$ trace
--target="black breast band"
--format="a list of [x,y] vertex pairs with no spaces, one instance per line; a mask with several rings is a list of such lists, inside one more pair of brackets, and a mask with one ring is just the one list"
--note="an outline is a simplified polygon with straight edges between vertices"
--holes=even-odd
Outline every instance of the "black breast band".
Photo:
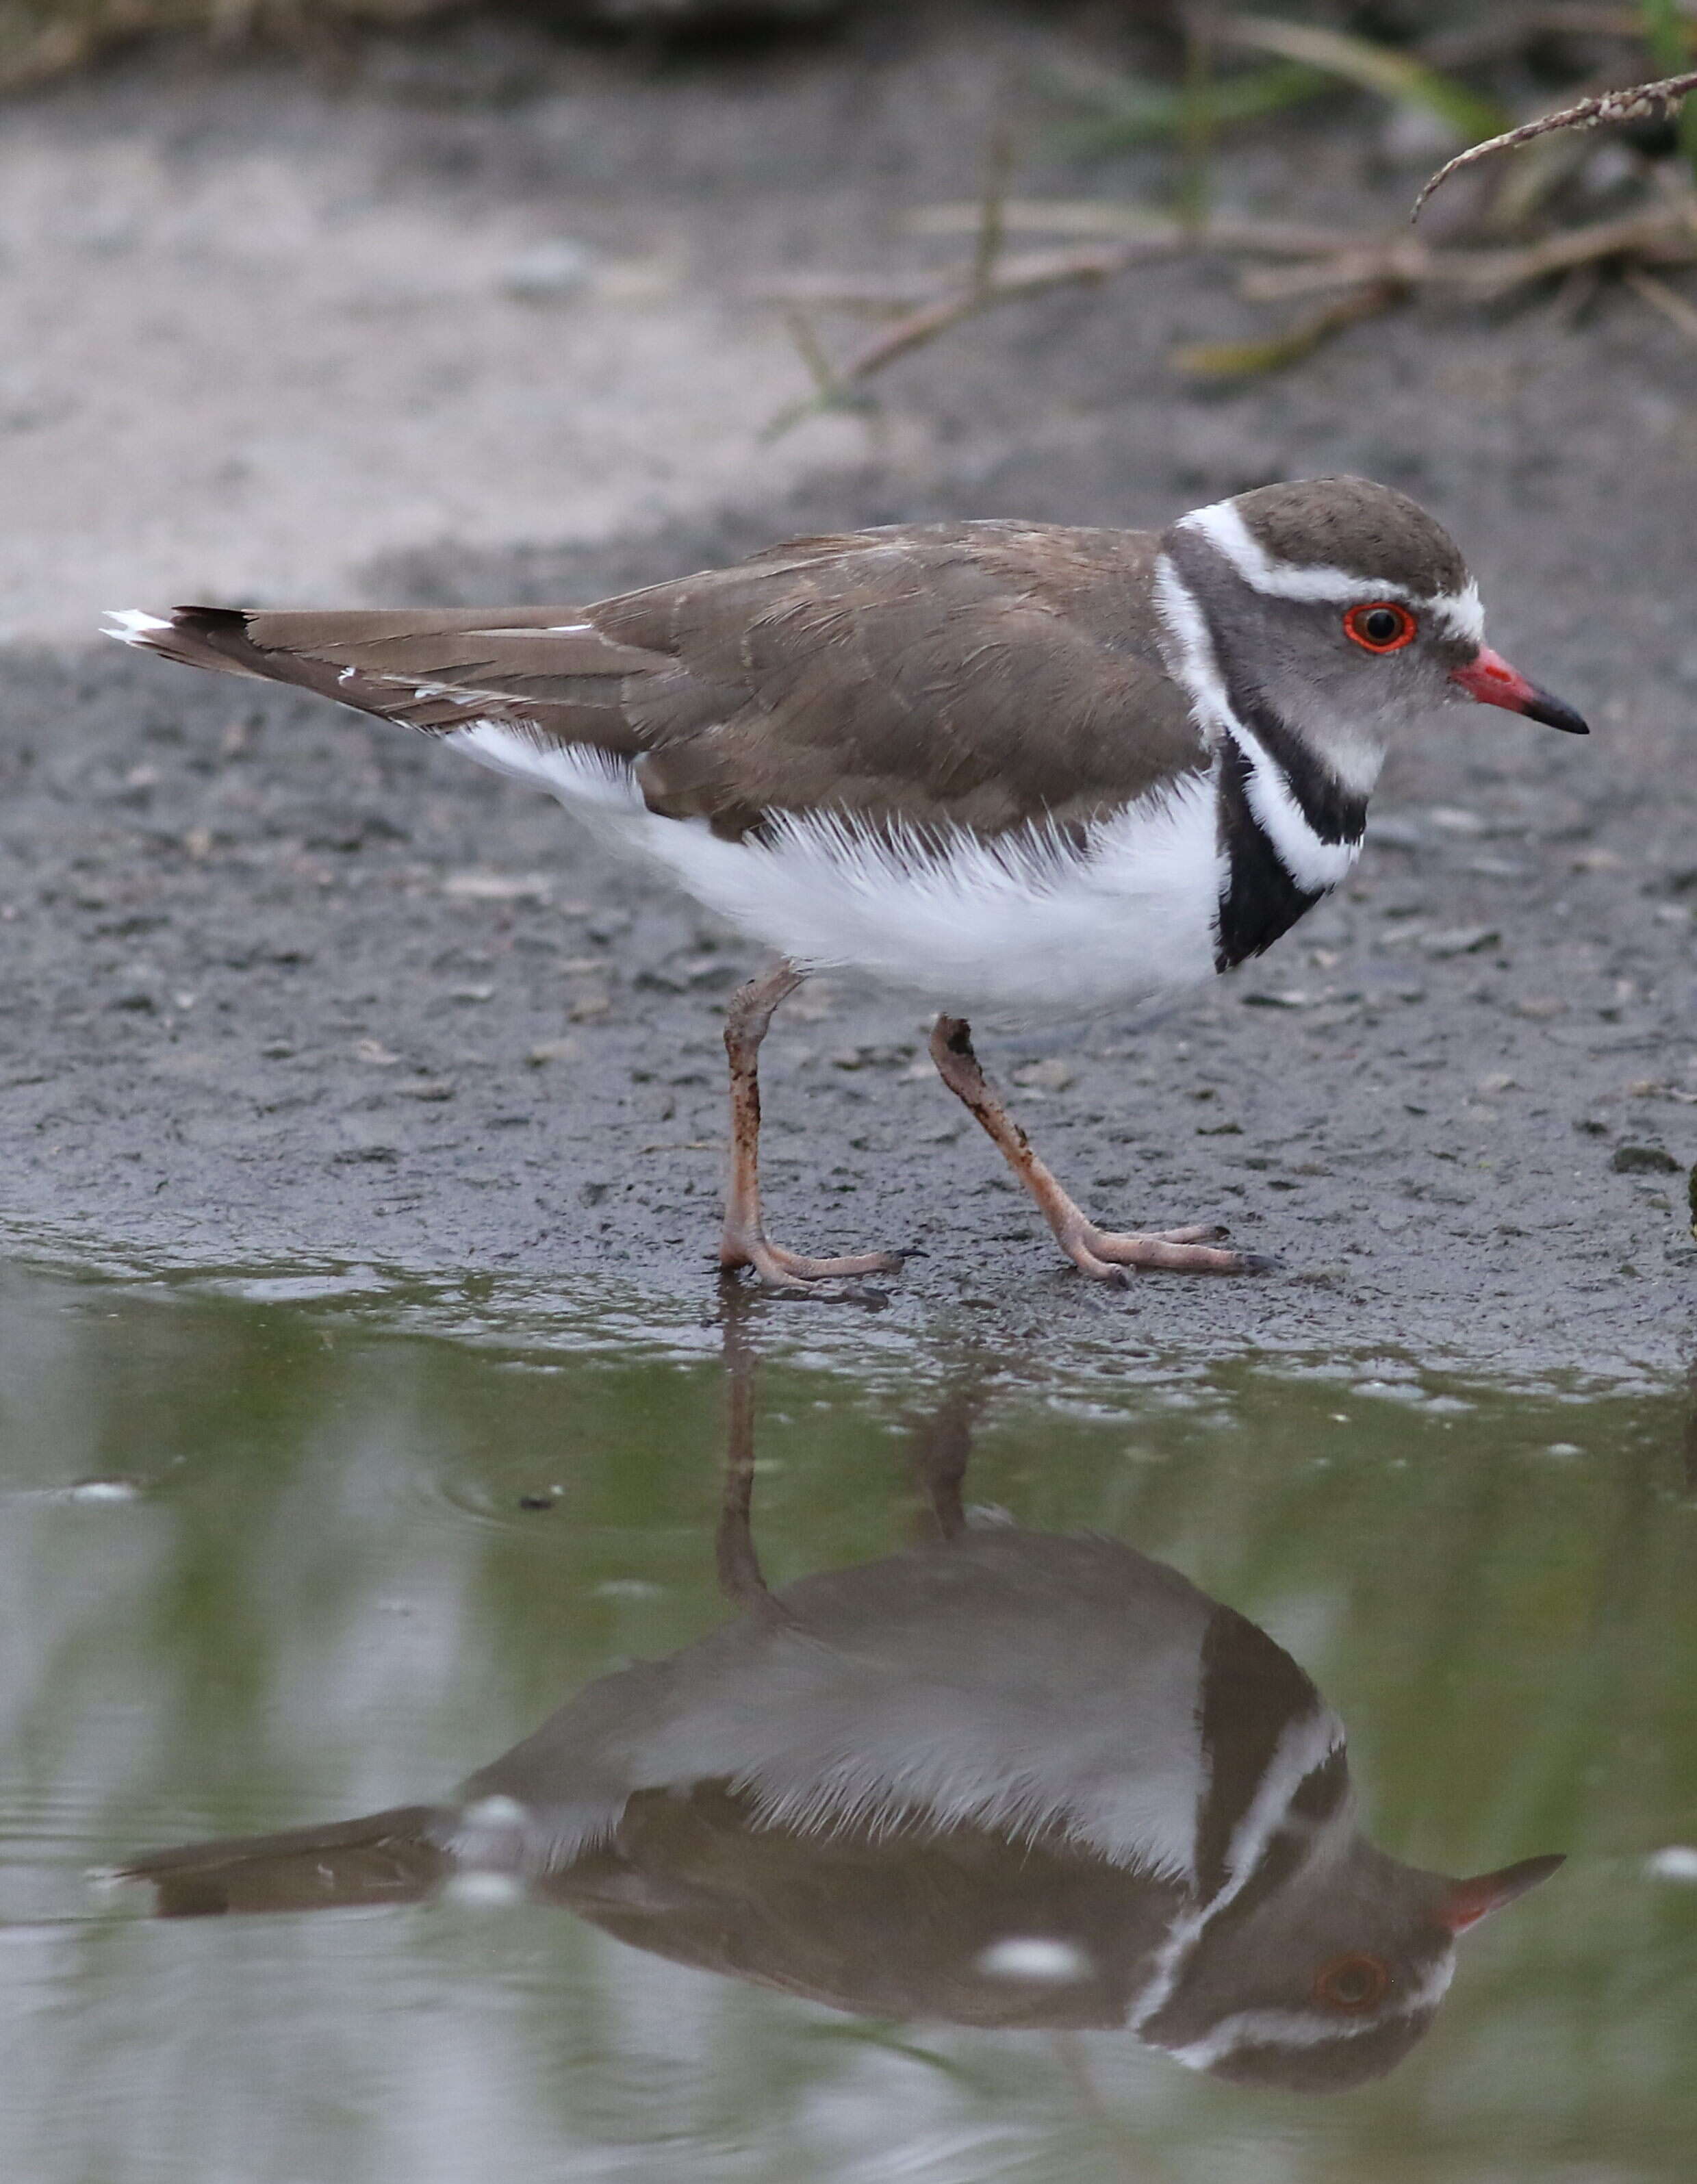
[[[1227,730],[1220,759],[1218,798],[1220,840],[1227,866],[1217,918],[1216,969],[1222,972],[1271,947],[1327,890],[1304,887],[1293,877],[1253,810],[1248,793],[1253,765],[1242,745]],[[1280,776],[1318,841],[1332,846],[1360,842],[1365,827],[1366,799],[1344,788],[1278,715],[1244,693],[1228,691],[1235,715],[1260,744],[1268,765]]]

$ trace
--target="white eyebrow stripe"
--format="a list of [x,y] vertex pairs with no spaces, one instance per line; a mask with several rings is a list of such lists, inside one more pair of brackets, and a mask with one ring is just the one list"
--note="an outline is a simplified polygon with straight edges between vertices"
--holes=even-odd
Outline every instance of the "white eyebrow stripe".
[[1447,624],[1451,634],[1458,638],[1483,645],[1484,620],[1483,605],[1477,582],[1471,580],[1461,592],[1438,595],[1430,601],[1430,610]]
[[1370,578],[1330,565],[1296,565],[1277,562],[1251,532],[1233,501],[1223,501],[1196,510],[1180,519],[1177,527],[1194,531],[1214,548],[1248,586],[1265,596],[1307,602],[1348,603],[1384,598],[1397,599],[1436,616],[1459,639],[1477,644],[1483,641],[1483,617],[1477,583],[1470,581],[1461,591],[1427,598],[1390,581]]
[[1155,597],[1158,616],[1174,650],[1166,665],[1190,699],[1198,725],[1211,732],[1215,738],[1233,717],[1208,627],[1193,592],[1180,577],[1169,555],[1164,552],[1157,556],[1155,572]]
[[1204,2037],[1184,2046],[1164,2051],[1186,2067],[1199,2070],[1210,2069],[1244,2046],[1299,2048],[1320,2045],[1376,2031],[1389,2021],[1424,2014],[1439,2005],[1453,1979],[1455,1960],[1453,1950],[1437,1961],[1419,1982],[1399,1994],[1390,2004],[1354,2018],[1273,2007],[1241,2011],[1220,2020]]
[[1295,565],[1276,562],[1250,532],[1238,509],[1229,499],[1199,509],[1180,518],[1178,527],[1197,532],[1224,558],[1244,582],[1263,595],[1305,601],[1342,603],[1369,595],[1407,597],[1398,587],[1381,585],[1375,593],[1361,576],[1327,565]]

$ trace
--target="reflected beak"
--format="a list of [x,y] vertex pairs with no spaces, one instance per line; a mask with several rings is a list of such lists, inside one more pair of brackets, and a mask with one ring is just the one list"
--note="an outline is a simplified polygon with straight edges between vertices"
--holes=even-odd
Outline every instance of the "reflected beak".
[[1473,661],[1453,671],[1450,678],[1477,701],[1512,710],[1564,732],[1581,735],[1589,733],[1587,722],[1571,707],[1535,686],[1494,650],[1483,646]]
[[1493,1873],[1449,1883],[1438,1909],[1438,1922],[1454,1934],[1460,1934],[1548,1879],[1566,1861],[1562,1853],[1533,1858]]

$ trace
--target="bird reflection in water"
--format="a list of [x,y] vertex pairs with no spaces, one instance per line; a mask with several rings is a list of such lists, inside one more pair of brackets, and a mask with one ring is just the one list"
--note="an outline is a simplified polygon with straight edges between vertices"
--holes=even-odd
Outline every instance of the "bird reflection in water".
[[136,1858],[125,1872],[153,1884],[162,1916],[303,1910],[459,1896],[517,1897],[567,1908],[629,1945],[853,2013],[998,2029],[1121,2028],[1182,2063],[1230,2080],[1321,2092],[1388,2071],[1428,2030],[1452,1977],[1458,1936],[1554,1872],[1553,1855],[1459,1881],[1397,1862],[1359,1833],[1341,1724],[1299,1667],[1264,1631],[1166,1566],[1106,1537],[1044,1535],[967,1513],[961,1500],[975,1396],[948,1403],[921,1438],[918,1463],[931,1536],[905,1553],[768,1591],[752,1535],[754,1363],[732,1327],[729,1450],[716,1556],[737,1618],[670,1658],[600,1678],[566,1702],[531,1736],[470,1777],[452,1800],[287,1834],[187,1846]]

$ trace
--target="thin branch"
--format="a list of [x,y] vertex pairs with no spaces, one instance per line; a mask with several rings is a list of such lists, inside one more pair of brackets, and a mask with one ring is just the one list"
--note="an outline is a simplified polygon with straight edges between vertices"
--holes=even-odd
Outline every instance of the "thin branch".
[[1697,86],[1697,70],[1593,97],[1472,146],[1448,162],[1426,183],[1413,207],[1410,220],[1416,220],[1431,194],[1454,174],[1499,151],[1518,147],[1558,131],[1655,118],[1659,114],[1676,109]]

